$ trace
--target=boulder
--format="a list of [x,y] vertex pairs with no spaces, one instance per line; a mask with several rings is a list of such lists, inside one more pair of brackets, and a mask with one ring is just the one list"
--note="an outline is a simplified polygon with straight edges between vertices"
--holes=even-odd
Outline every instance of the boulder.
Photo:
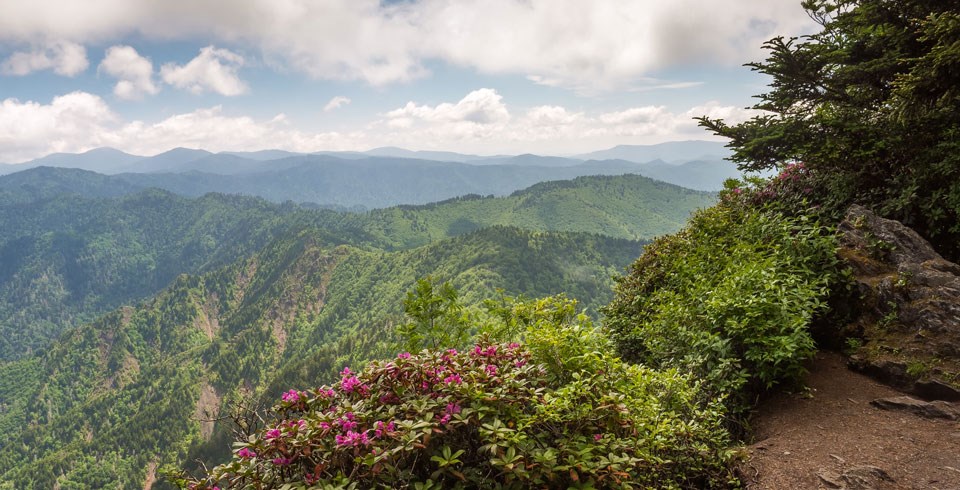
[[898,222],[881,218],[861,206],[851,206],[839,227],[841,238],[840,256],[852,270],[854,283],[858,294],[856,319],[843,330],[842,335],[853,340],[848,343],[852,348],[850,366],[897,388],[927,399],[960,400],[960,276],[960,266],[943,258],[917,233]]
[[935,419],[958,420],[960,413],[954,406],[947,402],[940,400],[929,402],[920,400],[907,396],[894,397],[872,400],[871,405],[884,410],[908,412],[924,418]]

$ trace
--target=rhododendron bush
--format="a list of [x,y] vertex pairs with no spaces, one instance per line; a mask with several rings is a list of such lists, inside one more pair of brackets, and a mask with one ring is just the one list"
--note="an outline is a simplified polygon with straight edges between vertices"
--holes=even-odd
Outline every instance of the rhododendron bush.
[[[178,481],[181,486],[194,489],[229,488],[467,488],[596,487],[633,488],[637,486],[688,488],[722,485],[730,480],[728,442],[719,403],[699,404],[699,385],[673,371],[658,372],[624,363],[594,348],[596,333],[588,325],[540,324],[528,340],[536,345],[494,342],[485,337],[467,351],[436,349],[414,354],[402,353],[392,360],[375,362],[356,373],[345,367],[338,383],[310,390],[286,392],[274,410],[277,415],[263,430],[236,444],[233,459],[200,477]],[[537,355],[559,357],[570,363],[541,363]]]

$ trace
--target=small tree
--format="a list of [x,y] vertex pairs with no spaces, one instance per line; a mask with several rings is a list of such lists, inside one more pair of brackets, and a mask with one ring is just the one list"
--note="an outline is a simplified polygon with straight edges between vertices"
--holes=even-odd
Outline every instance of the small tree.
[[460,303],[457,291],[449,282],[438,283],[430,276],[418,280],[413,290],[408,292],[403,304],[405,313],[410,321],[398,327],[398,333],[402,339],[402,348],[409,352],[418,352],[424,348],[459,347],[466,345],[471,336],[469,315]]

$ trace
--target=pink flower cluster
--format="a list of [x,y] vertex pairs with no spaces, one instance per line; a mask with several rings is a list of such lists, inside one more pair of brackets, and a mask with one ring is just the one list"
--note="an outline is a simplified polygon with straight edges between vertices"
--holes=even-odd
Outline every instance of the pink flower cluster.
[[480,345],[476,345],[471,355],[478,356],[482,356],[491,357],[496,356],[497,352],[497,345],[490,345],[485,349]]
[[444,411],[444,415],[441,417],[440,422],[441,425],[446,425],[450,420],[453,415],[461,413],[461,409],[460,405],[453,403],[449,403],[446,407]]
[[360,432],[360,433],[350,430],[344,435],[339,434],[335,436],[335,440],[338,446],[365,446],[370,444],[371,442],[366,432]]
[[299,392],[293,389],[291,389],[283,394],[282,394],[281,398],[283,402],[290,403],[296,403],[300,400],[300,396]]
[[382,421],[378,421],[375,425],[374,436],[376,438],[381,438],[386,435],[395,431],[395,422],[391,421],[385,425]]
[[361,382],[355,375],[353,375],[349,368],[345,367],[341,373],[341,381],[340,386],[343,391],[347,393],[352,393],[355,391],[364,396],[369,392],[369,387]]
[[[439,358],[432,354],[415,357],[407,352],[398,353],[396,361],[383,363],[370,375],[354,373],[347,366],[341,371],[339,383],[333,388],[324,386],[309,392],[302,392],[292,389],[281,395],[285,410],[309,411],[322,416],[313,426],[319,430],[312,437],[323,439],[338,448],[367,448],[371,451],[380,451],[381,441],[398,437],[398,422],[391,420],[377,420],[370,425],[365,411],[355,407],[363,407],[367,404],[402,404],[407,397],[414,396],[445,400],[435,410],[434,419],[442,430],[452,430],[449,426],[462,411],[458,386],[465,383],[500,384],[509,379],[509,371],[527,364],[529,356],[516,342],[508,345],[477,345],[461,354],[455,348],[440,352]],[[296,448],[307,440],[293,437],[311,425],[303,419],[288,420],[263,431],[264,446],[244,448],[237,452],[237,457],[246,459],[258,457],[252,449],[260,450],[263,461],[278,466],[288,466],[302,456]],[[416,362],[403,362],[413,358]]]

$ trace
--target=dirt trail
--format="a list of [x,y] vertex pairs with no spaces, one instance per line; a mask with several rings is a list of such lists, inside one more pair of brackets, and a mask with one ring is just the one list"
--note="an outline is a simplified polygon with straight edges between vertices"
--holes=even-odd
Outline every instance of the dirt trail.
[[753,422],[754,444],[749,447],[750,459],[742,465],[741,470],[747,489],[840,489],[855,490],[944,489],[960,490],[960,422],[941,419],[926,419],[908,412],[882,410],[871,405],[874,399],[896,397],[904,394],[847,369],[841,357],[834,353],[821,353],[810,364],[806,384],[811,389],[808,394],[780,394],[762,403]]

